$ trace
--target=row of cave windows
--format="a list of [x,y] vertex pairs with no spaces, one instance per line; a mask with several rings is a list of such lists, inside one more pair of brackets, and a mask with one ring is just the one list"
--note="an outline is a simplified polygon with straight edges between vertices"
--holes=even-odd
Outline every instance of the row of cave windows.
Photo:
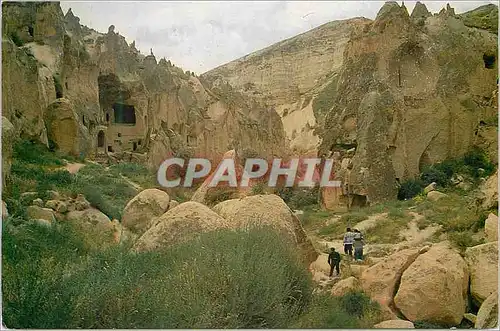
[[[97,146],[100,147],[104,147],[105,143],[105,135],[103,131],[99,131],[97,139],[98,139],[98,142]],[[139,139],[137,142],[133,142],[133,151],[136,151],[139,145],[140,147],[142,143],[142,140]],[[107,148],[108,152],[113,152],[113,150],[112,146],[108,145]],[[121,135],[122,134],[118,133],[118,137],[121,137]]]

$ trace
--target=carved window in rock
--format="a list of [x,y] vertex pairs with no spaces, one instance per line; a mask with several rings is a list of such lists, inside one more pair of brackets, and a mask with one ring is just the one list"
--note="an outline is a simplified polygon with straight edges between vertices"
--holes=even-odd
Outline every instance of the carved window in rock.
[[103,131],[99,131],[98,135],[97,139],[98,137],[98,147],[104,147],[105,140],[105,136]]
[[114,117],[114,122],[120,124],[124,124],[135,125],[136,123],[136,117],[135,110],[134,106],[125,104],[115,103],[114,105],[113,103]]

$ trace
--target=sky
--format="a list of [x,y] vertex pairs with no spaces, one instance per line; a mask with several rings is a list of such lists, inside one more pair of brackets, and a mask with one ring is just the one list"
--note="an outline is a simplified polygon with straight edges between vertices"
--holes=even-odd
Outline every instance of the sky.
[[[182,69],[201,74],[209,70],[285,39],[289,38],[331,21],[363,16],[374,20],[378,11],[384,3],[383,1],[205,1],[173,1],[123,2],[60,1],[65,14],[70,7],[75,15],[80,18],[80,23],[101,32],[107,32],[110,25],[115,25],[115,31],[124,36],[129,43],[135,40],[137,48],[144,54],[149,54],[151,47],[157,59],[164,57]],[[448,1],[458,14],[489,3],[494,3],[498,5],[498,1]],[[436,13],[446,6],[447,1],[422,1],[430,12]],[[415,1],[404,1],[410,13],[415,5]]]

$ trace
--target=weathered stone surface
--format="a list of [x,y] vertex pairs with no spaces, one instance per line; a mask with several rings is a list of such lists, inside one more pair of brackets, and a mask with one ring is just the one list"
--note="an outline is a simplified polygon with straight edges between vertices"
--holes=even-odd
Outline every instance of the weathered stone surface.
[[400,285],[394,300],[396,306],[406,318],[412,321],[425,321],[442,325],[454,326],[459,324],[463,317],[466,307],[468,281],[469,275],[466,263],[459,254],[444,244],[435,245],[427,252],[419,256],[403,273]]
[[489,31],[494,34],[498,34],[498,7],[494,4],[488,4],[477,8],[459,15],[462,20],[466,26],[482,29]]
[[150,228],[139,238],[133,247],[137,251],[148,251],[157,249],[190,240],[202,233],[208,232],[222,228],[230,228],[230,223],[206,206],[199,203],[190,201],[181,204],[165,213],[158,219],[156,224]]
[[88,208],[84,210],[78,210],[69,212],[66,216],[68,220],[77,223],[84,224],[90,226],[102,226],[102,225],[106,226],[110,221],[109,217],[100,211],[94,208]]
[[498,216],[492,213],[491,212],[485,222],[485,226],[484,230],[486,238],[486,240],[490,242],[497,241],[498,241]]
[[299,220],[292,212],[282,199],[276,195],[255,195],[245,197],[241,199],[233,199],[222,202],[214,206],[213,210],[228,221],[233,228],[244,228],[254,226],[267,225],[273,227],[281,232],[285,235],[294,243],[298,246],[307,265],[317,259],[318,254],[306,234]]
[[29,206],[26,210],[26,215],[29,219],[36,220],[40,220],[38,219],[44,220],[50,223],[55,222],[55,218],[54,213],[51,209],[38,207],[39,206]]
[[412,329],[414,328],[414,324],[412,322],[404,320],[397,319],[395,320],[390,320],[384,321],[373,326],[374,328],[379,329]]
[[475,325],[475,329],[493,329],[498,327],[498,293],[495,291],[494,293],[490,294],[486,300],[482,304],[478,312]]
[[487,179],[485,183],[480,186],[478,199],[481,207],[487,210],[499,207],[498,206],[498,171],[491,176]]
[[498,242],[492,242],[490,243],[484,244],[468,248],[465,253],[465,258],[468,264],[470,273],[470,291],[473,298],[477,303],[481,303],[493,292],[497,291],[498,285]]
[[444,193],[436,191],[432,191],[427,194],[427,199],[434,202],[446,197],[448,196]]
[[415,260],[419,254],[419,249],[408,249],[400,251],[385,258],[383,260],[363,271],[361,278],[361,283],[364,291],[374,300],[378,302],[382,305],[390,306],[392,303],[394,294],[397,289],[396,286],[398,284],[403,273]]
[[76,210],[77,211],[82,211],[87,209],[90,208],[91,205],[90,204],[86,199],[84,195],[80,194],[79,193],[77,197],[74,201],[74,207]]
[[342,296],[351,291],[355,291],[361,289],[360,283],[358,279],[352,276],[351,277],[344,279],[340,281],[334,285],[330,293],[334,296]]
[[475,324],[477,320],[477,316],[471,313],[468,313],[464,314],[464,319],[468,320],[469,321],[473,324]]
[[77,156],[84,155],[89,151],[89,147],[85,148],[84,144],[90,140],[88,129],[80,123],[78,116],[71,101],[61,97],[49,105],[45,113],[44,119],[47,126],[48,139],[53,143],[54,143],[57,149],[64,153]]
[[20,196],[20,202],[24,205],[31,204],[33,200],[34,200],[38,197],[38,193],[36,192],[22,192]]
[[140,235],[147,231],[152,226],[155,224],[156,218],[164,214],[169,209],[170,197],[166,192],[156,189],[146,189],[137,195],[127,203],[123,212],[122,219],[122,225],[134,233]]
[[36,199],[35,198],[32,202],[32,205],[40,207],[44,207],[43,200],[39,198]]

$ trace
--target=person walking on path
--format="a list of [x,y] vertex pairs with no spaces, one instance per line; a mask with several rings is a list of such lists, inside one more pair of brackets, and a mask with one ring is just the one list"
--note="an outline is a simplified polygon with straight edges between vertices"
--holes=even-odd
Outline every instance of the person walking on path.
[[332,246],[331,251],[328,257],[328,262],[330,266],[330,272],[329,276],[332,277],[334,268],[336,269],[336,275],[339,276],[340,274],[340,265],[341,255],[337,252],[335,250]]
[[354,256],[355,260],[360,261],[362,261],[363,257],[363,254],[364,240],[363,236],[359,230],[355,229],[354,230],[354,242],[353,240]]
[[346,228],[346,234],[345,232],[343,241],[344,247],[344,253],[349,256],[352,257],[353,253],[353,248],[354,234],[351,230],[350,228]]

